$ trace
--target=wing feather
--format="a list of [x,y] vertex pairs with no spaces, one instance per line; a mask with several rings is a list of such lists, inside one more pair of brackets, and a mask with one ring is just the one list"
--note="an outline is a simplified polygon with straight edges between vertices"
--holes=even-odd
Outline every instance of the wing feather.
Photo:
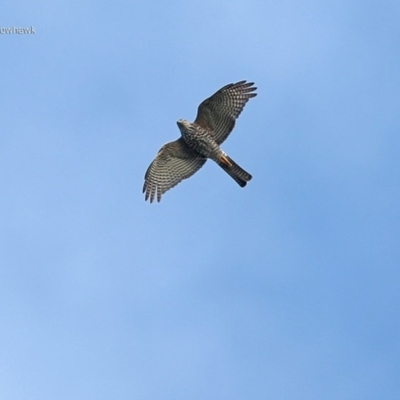
[[143,193],[145,193],[145,200],[152,202],[156,198],[159,203],[163,194],[167,191],[175,186],[184,179],[189,178],[203,166],[207,159],[188,146],[181,137],[177,140],[166,144],[161,148],[156,157],[147,169],[145,176],[145,180],[143,188]]
[[198,108],[198,113],[195,122],[204,128],[212,132],[217,143],[220,144],[227,138],[235,126],[235,122],[244,108],[249,99],[256,96],[254,92],[257,88],[253,86],[253,82],[240,81],[240,82],[228,84],[219,90],[214,94],[202,102]]

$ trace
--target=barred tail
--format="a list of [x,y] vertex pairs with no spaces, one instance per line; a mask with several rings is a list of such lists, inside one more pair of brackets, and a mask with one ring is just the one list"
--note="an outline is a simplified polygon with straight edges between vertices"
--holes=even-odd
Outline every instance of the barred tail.
[[242,187],[246,186],[247,182],[251,180],[252,176],[232,160],[229,156],[225,156],[230,165],[229,165],[225,162],[221,160],[217,164],[224,170]]

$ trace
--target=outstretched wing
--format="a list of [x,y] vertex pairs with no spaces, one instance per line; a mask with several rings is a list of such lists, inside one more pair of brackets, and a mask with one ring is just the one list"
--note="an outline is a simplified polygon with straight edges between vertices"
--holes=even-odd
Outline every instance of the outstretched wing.
[[189,178],[203,166],[207,159],[189,147],[181,137],[177,140],[166,144],[161,148],[156,157],[147,169],[145,176],[145,180],[143,188],[143,193],[145,193],[145,200],[153,201],[156,195],[158,203],[161,199],[161,196],[167,191],[175,186],[184,179]]
[[253,92],[257,89],[252,82],[241,81],[236,83],[226,85],[210,97],[203,101],[198,108],[198,113],[195,122],[204,128],[211,131],[217,143],[220,144],[229,136],[235,125],[235,121],[239,116],[249,99],[258,95]]

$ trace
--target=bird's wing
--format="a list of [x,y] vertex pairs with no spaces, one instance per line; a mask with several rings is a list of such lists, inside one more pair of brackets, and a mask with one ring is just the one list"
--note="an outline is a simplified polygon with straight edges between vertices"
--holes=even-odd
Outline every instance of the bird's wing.
[[158,203],[164,193],[175,186],[184,179],[189,178],[203,166],[207,159],[189,147],[181,137],[177,140],[166,144],[161,148],[156,157],[147,169],[145,176],[145,180],[143,188],[143,193],[145,193],[145,200],[150,199],[151,203],[157,195]]
[[206,129],[212,131],[215,140],[219,145],[229,136],[235,125],[235,121],[239,116],[249,99],[258,95],[253,92],[257,89],[252,82],[241,81],[236,83],[226,85],[210,97],[203,101],[198,108],[198,114],[194,122]]

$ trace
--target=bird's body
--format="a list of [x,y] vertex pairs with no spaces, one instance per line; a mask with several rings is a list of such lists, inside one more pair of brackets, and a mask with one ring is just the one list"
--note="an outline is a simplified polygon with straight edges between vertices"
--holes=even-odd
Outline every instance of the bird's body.
[[160,201],[163,194],[182,180],[189,177],[202,167],[208,158],[213,160],[233,178],[243,188],[253,177],[237,164],[220,148],[220,144],[227,138],[234,127],[235,121],[240,114],[249,99],[256,96],[256,93],[251,93],[256,89],[253,84],[242,81],[234,84],[228,84],[200,104],[196,119],[193,123],[180,119],[177,123],[181,133],[181,139],[165,144],[158,153],[155,159],[150,165],[145,175],[145,182],[143,188],[146,200],[150,199],[151,203],[157,194],[157,200]]
[[203,156],[211,159],[217,162],[224,153],[223,152],[210,133],[205,129],[195,123],[191,123],[185,120],[180,119],[177,123],[181,133],[183,139],[191,148],[195,150]]

